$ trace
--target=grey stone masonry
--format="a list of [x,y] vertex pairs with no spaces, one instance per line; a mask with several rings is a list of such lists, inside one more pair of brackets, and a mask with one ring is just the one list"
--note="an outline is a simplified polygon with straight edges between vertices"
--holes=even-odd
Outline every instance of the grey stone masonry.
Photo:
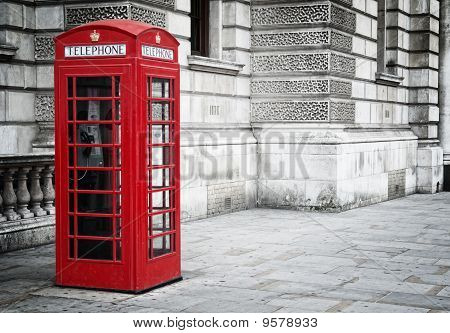
[[225,183],[219,184],[209,185],[207,189],[207,204],[208,208],[207,215],[212,216],[242,210],[246,208],[245,186],[245,182],[233,182],[231,183]]

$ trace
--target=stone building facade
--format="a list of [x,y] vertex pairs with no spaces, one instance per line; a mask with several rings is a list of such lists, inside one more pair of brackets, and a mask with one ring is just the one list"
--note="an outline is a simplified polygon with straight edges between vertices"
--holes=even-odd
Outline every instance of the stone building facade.
[[53,94],[53,36],[78,25],[101,19],[130,19],[164,27],[180,41],[182,145],[182,220],[187,221],[254,207],[269,207],[339,211],[392,199],[414,193],[434,193],[444,189],[444,166],[450,165],[450,93],[445,91],[450,81],[449,49],[450,45],[450,1],[426,0],[282,0],[142,0],[120,1],[46,0],[2,0],[0,6],[0,164],[3,209],[0,218],[0,251],[51,241],[53,224],[52,168],[54,103]]

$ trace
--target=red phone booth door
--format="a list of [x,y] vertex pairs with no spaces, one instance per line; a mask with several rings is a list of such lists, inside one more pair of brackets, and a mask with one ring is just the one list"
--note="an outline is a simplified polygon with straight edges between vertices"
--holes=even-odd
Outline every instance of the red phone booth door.
[[68,216],[67,223],[62,223],[63,241],[67,242],[62,248],[67,251],[61,273],[65,284],[88,286],[90,281],[98,288],[130,289],[130,275],[126,252],[130,253],[129,245],[130,241],[124,223],[123,216],[128,216],[127,206],[124,202],[124,191],[123,164],[127,157],[122,138],[122,131],[125,126],[122,112],[126,107],[128,92],[121,86],[126,86],[129,79],[126,66],[121,70],[115,67],[110,72],[105,68],[97,69],[89,68],[89,74],[79,68],[64,69],[65,86],[61,87],[62,100],[67,100],[67,105],[59,109],[67,111],[62,115],[67,121],[67,131],[61,140],[67,140],[67,156],[62,160],[67,161],[67,178],[63,174],[61,180],[67,179],[69,183],[62,186],[67,195],[67,205],[62,204],[63,216]]
[[144,279],[147,279],[147,283],[156,284],[181,277],[179,261],[180,256],[179,231],[179,214],[177,186],[178,182],[178,147],[175,140],[177,121],[178,121],[175,88],[176,75],[171,75],[164,71],[153,68],[146,68],[143,74],[146,90],[145,109],[146,117],[146,148],[147,164],[146,168],[147,178],[147,198],[148,216],[146,222],[147,233],[146,260]]

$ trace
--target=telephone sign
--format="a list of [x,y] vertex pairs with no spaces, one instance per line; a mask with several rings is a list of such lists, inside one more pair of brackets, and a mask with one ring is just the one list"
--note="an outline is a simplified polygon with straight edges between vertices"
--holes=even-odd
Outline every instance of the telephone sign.
[[160,28],[129,20],[107,20],[94,22],[74,28],[56,37],[55,82],[56,178],[57,204],[56,227],[56,281],[57,285],[137,292],[180,279],[180,220],[179,109],[180,91],[179,86],[178,41],[168,32]]

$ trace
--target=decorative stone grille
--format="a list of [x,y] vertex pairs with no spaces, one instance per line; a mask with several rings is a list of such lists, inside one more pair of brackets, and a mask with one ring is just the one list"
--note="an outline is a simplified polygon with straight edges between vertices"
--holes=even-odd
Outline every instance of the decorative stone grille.
[[328,65],[329,61],[329,53],[302,53],[304,54],[280,55],[272,55],[254,56],[252,59],[253,72],[285,72],[308,71],[327,71],[329,67]]
[[289,6],[263,7],[253,8],[251,12],[252,26],[278,25],[312,24],[330,23],[335,26],[352,32],[356,31],[356,14],[348,10],[338,6],[335,6],[329,2],[324,4],[320,4]]
[[38,60],[54,60],[55,52],[54,46],[53,36],[43,35],[39,35],[35,36],[35,43],[34,41],[35,49],[35,59]]
[[35,100],[35,117],[36,121],[41,122],[46,122],[53,121],[54,119],[54,96],[50,95],[36,95]]
[[316,4],[314,5],[288,6],[275,7],[253,8],[251,12],[253,25],[271,25],[288,24],[311,23],[324,23],[329,21],[330,17],[329,4]]
[[70,27],[87,23],[98,20],[113,19],[130,19],[162,27],[166,27],[166,13],[144,7],[128,4],[126,5],[93,6],[85,7],[76,6],[72,7],[66,7],[66,26]]
[[284,101],[280,102],[270,102],[252,103],[252,116],[254,121],[328,121],[329,102],[325,101]]
[[353,103],[337,102],[331,102],[330,105],[330,120],[336,122],[354,122],[355,118],[355,104]]

